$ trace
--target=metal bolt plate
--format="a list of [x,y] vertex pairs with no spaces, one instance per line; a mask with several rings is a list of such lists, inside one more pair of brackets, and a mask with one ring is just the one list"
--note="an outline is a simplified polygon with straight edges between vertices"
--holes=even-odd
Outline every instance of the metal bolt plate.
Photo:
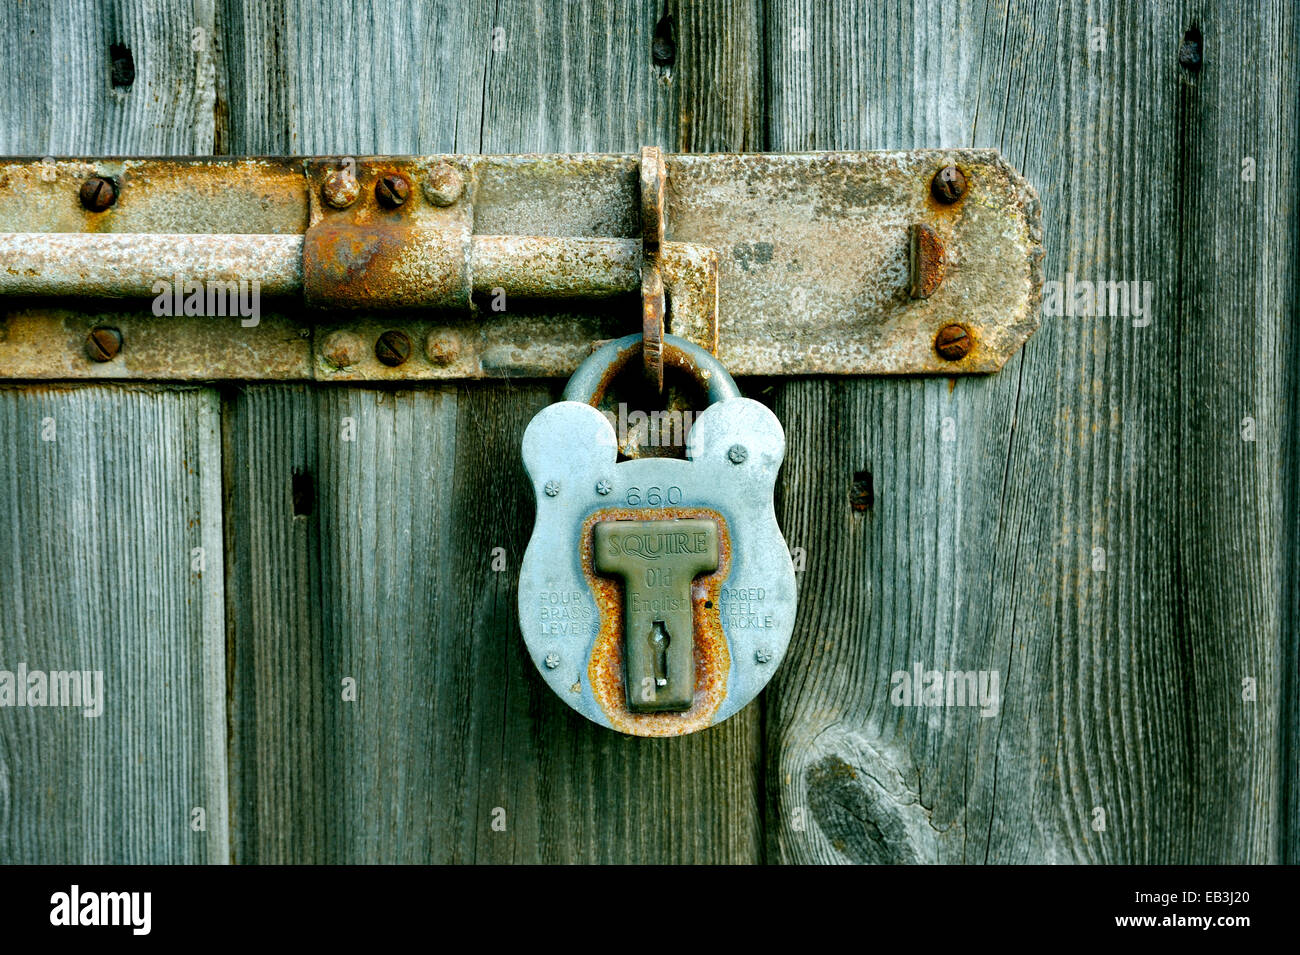
[[[0,377],[24,379],[122,378],[180,380],[400,380],[568,376],[587,355],[591,342],[639,330],[634,294],[640,289],[644,246],[639,156],[514,156],[510,157],[0,160],[0,296],[16,296],[0,346]],[[816,154],[665,156],[664,217],[671,227],[657,259],[669,305],[666,330],[715,351],[734,374],[959,374],[997,371],[1038,326],[1042,275],[1040,211],[1035,193],[995,151],[960,149]],[[158,317],[150,310],[151,289],[178,276],[216,281],[260,280],[262,313],[256,325],[197,316]],[[375,310],[410,305],[416,295],[439,306],[402,315],[401,327],[415,343],[444,328],[460,343],[454,352],[416,348],[401,366],[385,366],[372,353],[353,363],[336,364],[318,350],[330,331],[345,330],[370,343],[397,322]],[[130,361],[88,363],[65,331],[111,321],[131,343]],[[909,230],[924,224],[948,255],[942,282],[915,285],[930,297],[913,298]],[[123,199],[106,212],[89,212],[77,198],[85,180],[97,176],[117,182]],[[327,178],[354,164],[360,195],[347,209],[333,209],[322,196]],[[933,346],[939,330],[958,322],[977,345],[959,363],[943,358]],[[447,166],[463,180],[462,194],[446,208],[429,199],[424,186]],[[340,232],[332,251],[307,274],[305,233],[324,227]],[[966,185],[959,202],[940,202],[931,189],[937,170],[959,169]],[[395,210],[380,207],[375,182],[399,174],[411,188]],[[574,287],[580,298],[626,296],[617,306],[573,308]],[[327,313],[303,312],[307,282]],[[488,308],[495,286],[506,290],[505,311]],[[349,270],[390,277],[390,284],[358,281]],[[303,321],[320,326],[302,339]]]

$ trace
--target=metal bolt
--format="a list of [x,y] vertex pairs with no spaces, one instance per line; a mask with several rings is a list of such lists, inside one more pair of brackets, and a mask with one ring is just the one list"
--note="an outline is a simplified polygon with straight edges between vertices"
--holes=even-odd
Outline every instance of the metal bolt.
[[463,177],[457,169],[447,163],[441,163],[434,167],[429,176],[423,183],[423,191],[427,200],[434,205],[444,207],[454,204],[462,195],[464,188]]
[[350,367],[365,358],[365,344],[359,335],[349,331],[334,331],[328,335],[321,347],[321,354],[329,362],[340,368]]
[[953,204],[963,197],[968,187],[968,182],[965,175],[955,166],[950,165],[939,170],[932,179],[931,186],[931,192],[935,200],[944,204]]
[[116,202],[117,196],[117,189],[112,180],[105,177],[90,177],[82,183],[79,194],[81,203],[87,211],[98,212],[106,210]]
[[746,448],[738,444],[732,445],[728,452],[728,457],[731,462],[736,465],[740,465],[746,461],[748,456],[748,452]]
[[973,345],[973,339],[963,326],[956,324],[950,324],[940,329],[935,339],[935,349],[940,356],[951,361],[960,360],[968,354]]
[[758,663],[765,664],[769,662],[772,658],[772,654],[770,650],[766,648],[758,648],[755,653],[755,658]]
[[116,328],[105,326],[95,326],[90,331],[87,337],[85,347],[87,356],[92,360],[98,362],[108,362],[117,356],[123,343],[122,333]]
[[558,481],[554,480],[549,480],[544,486],[544,490],[547,495],[551,497],[554,497],[558,495],[560,491],[560,485]]
[[322,185],[322,198],[330,206],[336,209],[344,209],[352,205],[358,199],[360,192],[359,183],[349,166],[331,173]]
[[603,479],[597,482],[596,489],[597,493],[603,496],[610,494],[613,487],[609,481]]
[[405,203],[409,196],[410,186],[406,178],[399,174],[388,174],[381,177],[377,182],[375,188],[376,201],[382,206],[389,209],[396,209]]
[[548,669],[557,669],[561,661],[559,655],[555,651],[547,654],[544,660],[545,664]]
[[387,330],[380,335],[375,346],[375,356],[383,364],[390,367],[400,366],[409,359],[411,351],[411,341],[405,333],[398,330]]
[[426,356],[430,363],[439,367],[445,367],[453,363],[459,355],[460,347],[460,340],[455,334],[434,330],[427,335],[425,343],[425,350]]

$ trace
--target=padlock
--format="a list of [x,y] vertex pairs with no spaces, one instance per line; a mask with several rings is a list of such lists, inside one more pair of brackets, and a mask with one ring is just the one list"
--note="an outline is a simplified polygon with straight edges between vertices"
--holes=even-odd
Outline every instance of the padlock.
[[682,338],[663,336],[664,365],[690,372],[707,390],[709,402],[686,434],[686,458],[646,457],[620,461],[616,426],[597,406],[608,383],[642,348],[642,335],[631,335],[600,347],[573,373],[561,401],[544,408],[530,422],[522,439],[522,458],[536,497],[536,520],[521,568],[518,594],[520,626],[533,661],[549,686],[574,709],[605,727],[636,736],[671,736],[694,732],[730,717],[751,701],[766,684],[784,656],[794,625],[796,590],[793,562],[775,517],[773,492],[785,448],[784,432],[774,413],[758,402],[742,397],[731,377],[713,355]]

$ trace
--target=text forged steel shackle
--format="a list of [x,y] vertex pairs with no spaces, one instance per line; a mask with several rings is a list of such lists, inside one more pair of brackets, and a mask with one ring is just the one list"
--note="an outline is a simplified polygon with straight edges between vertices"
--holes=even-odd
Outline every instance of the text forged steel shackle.
[[576,711],[606,727],[637,736],[675,736],[697,731],[739,712],[764,687],[784,656],[794,624],[796,593],[793,562],[775,518],[773,491],[786,446],[783,429],[774,414],[760,403],[743,397],[726,369],[708,351],[673,335],[663,336],[665,365],[690,372],[707,389],[710,405],[697,416],[686,437],[686,459],[651,457],[620,461],[614,422],[594,406],[616,375],[642,348],[642,335],[634,334],[605,344],[581,364],[565,388],[563,399],[543,409],[528,423],[521,452],[536,498],[537,518],[521,567],[518,598],[521,630],[534,663],[549,686]]

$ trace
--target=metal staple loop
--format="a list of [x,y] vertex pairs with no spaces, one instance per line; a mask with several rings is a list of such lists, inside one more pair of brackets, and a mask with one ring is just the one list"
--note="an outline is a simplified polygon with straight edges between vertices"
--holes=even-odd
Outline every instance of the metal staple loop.
[[643,361],[646,376],[660,394],[663,390],[663,343],[666,306],[663,282],[659,267],[660,252],[665,237],[664,202],[666,173],[661,150],[657,147],[642,147],[640,155],[640,172],[641,206],[644,264],[641,275],[643,321],[642,330],[644,340]]

